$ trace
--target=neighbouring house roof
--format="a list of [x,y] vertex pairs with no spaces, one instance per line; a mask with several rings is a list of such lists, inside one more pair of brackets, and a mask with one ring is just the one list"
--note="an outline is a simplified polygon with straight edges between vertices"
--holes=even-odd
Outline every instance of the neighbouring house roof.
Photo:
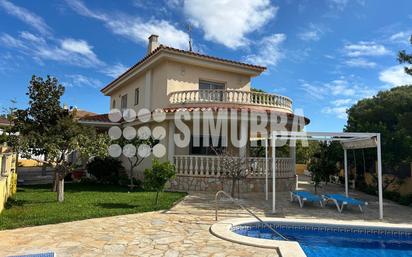
[[253,71],[256,75],[266,70],[266,67],[241,62],[212,56],[184,50],[173,48],[168,46],[160,45],[160,46],[135,64],[118,77],[103,88],[102,87],[101,92],[105,93],[114,86],[117,82],[125,77],[138,67],[143,65],[149,62],[157,56],[162,53],[171,53],[180,55],[184,56],[193,57],[197,59],[213,62],[217,64],[221,64],[230,65],[249,70]]
[[5,118],[4,117],[0,117],[0,126],[10,126],[10,122]]
[[109,120],[108,114],[97,114],[95,115],[91,115],[82,117],[78,120],[82,123],[92,122],[101,123],[115,123]]
[[91,112],[85,110],[77,109],[76,112],[75,118],[76,118],[80,119],[85,117],[98,115],[97,113]]

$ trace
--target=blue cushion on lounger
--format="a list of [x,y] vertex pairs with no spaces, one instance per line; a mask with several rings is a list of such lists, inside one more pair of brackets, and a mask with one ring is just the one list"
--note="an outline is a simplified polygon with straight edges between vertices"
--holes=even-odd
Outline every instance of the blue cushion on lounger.
[[337,200],[338,202],[343,203],[341,202],[346,202],[347,204],[356,205],[354,206],[362,205],[366,205],[367,203],[363,201],[349,197],[343,196],[345,195],[337,194],[327,194],[326,197]]

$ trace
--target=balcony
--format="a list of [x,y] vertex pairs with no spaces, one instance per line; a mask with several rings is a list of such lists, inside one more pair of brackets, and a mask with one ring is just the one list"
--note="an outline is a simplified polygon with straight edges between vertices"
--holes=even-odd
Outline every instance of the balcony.
[[204,90],[190,90],[173,92],[169,94],[169,100],[170,104],[174,105],[197,104],[229,104],[250,105],[268,108],[273,108],[282,109],[292,113],[292,100],[287,97],[279,95],[249,91],[233,90],[225,90],[208,89]]

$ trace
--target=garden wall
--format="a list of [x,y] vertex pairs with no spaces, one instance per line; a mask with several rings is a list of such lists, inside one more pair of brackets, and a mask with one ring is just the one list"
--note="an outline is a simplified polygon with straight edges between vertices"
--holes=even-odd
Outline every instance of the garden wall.
[[[182,191],[186,192],[191,191],[201,191],[216,192],[222,190],[229,192],[231,191],[232,180],[228,179],[222,179],[210,177],[202,177],[198,176],[194,177],[190,176],[178,176],[167,185],[166,189],[172,191]],[[265,192],[265,178],[247,178],[240,181],[239,187],[240,193],[253,192]],[[276,191],[286,191],[295,190],[296,182],[296,177],[289,178],[276,178]],[[272,189],[272,182],[269,177],[269,191],[273,190]]]
[[1,147],[0,149],[0,213],[4,208],[5,204],[10,196],[16,193],[17,181],[17,175],[15,171],[16,167],[16,155],[9,153],[1,153]]

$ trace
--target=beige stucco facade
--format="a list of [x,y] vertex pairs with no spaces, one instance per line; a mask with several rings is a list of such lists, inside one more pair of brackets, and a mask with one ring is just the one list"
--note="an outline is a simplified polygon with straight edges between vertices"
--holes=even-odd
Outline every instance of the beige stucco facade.
[[[202,80],[223,83],[226,89],[233,89],[237,90],[250,91],[250,85],[251,77],[247,75],[241,74],[193,65],[189,65],[184,63],[179,63],[175,61],[166,60],[159,63],[155,66],[136,75],[125,82],[109,94],[110,98],[111,108],[113,108],[113,100],[116,104],[115,108],[120,108],[121,100],[122,96],[127,95],[127,108],[132,108],[137,112],[142,108],[146,108],[152,110],[159,108],[169,107],[169,94],[176,91],[193,90],[199,89],[199,81]],[[139,90],[139,103],[135,106],[135,91],[137,87]]]

